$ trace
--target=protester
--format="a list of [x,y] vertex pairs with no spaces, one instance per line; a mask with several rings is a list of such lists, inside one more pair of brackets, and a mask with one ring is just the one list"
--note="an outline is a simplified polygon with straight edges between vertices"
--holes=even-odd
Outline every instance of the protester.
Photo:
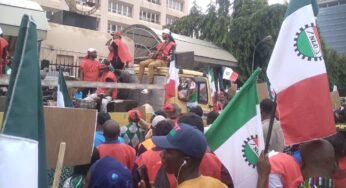
[[[274,120],[273,127],[269,144],[269,151],[273,150],[275,151],[282,152],[284,149],[284,139],[282,131],[280,124],[281,123],[274,118]],[[269,127],[270,119],[272,115],[272,111],[274,106],[274,102],[269,99],[265,99],[261,101],[260,106],[262,123],[264,140],[268,139],[267,138]]]
[[321,188],[335,188],[335,181],[333,177],[337,167],[335,161],[335,153],[332,145],[327,141],[322,139],[320,140],[316,140],[305,143],[300,146],[302,160],[301,171],[304,178],[304,182],[300,186],[300,188],[320,187]]
[[146,134],[145,137],[145,139],[148,139],[152,137],[152,131],[151,126],[152,128],[154,118],[157,116],[162,116],[166,119],[167,118],[167,114],[162,110],[161,109],[159,110],[154,112],[151,118],[151,124],[145,121],[142,121],[139,123],[143,124],[147,124],[142,126],[150,127],[149,128],[149,129]]
[[[80,77],[82,81],[91,81],[93,82],[98,81],[99,75],[100,70],[102,66],[96,58],[97,58],[97,53],[95,49],[93,48],[89,48],[87,52],[87,56],[85,58],[81,60],[80,67]],[[96,91],[96,88],[86,88],[81,90],[83,94],[83,98],[87,97],[88,93],[92,94],[93,93]]]
[[197,105],[195,106],[189,109],[191,110],[189,112],[195,113],[197,115],[201,117],[203,117],[203,108],[202,110],[201,106]]
[[[170,62],[171,58],[172,52],[175,48],[176,45],[174,40],[169,29],[164,29],[162,35],[164,41],[157,45],[156,48],[156,52],[148,59],[139,63],[139,67],[140,66],[138,75],[139,83],[143,83],[143,79],[144,71],[145,67],[148,67],[148,79],[147,77],[148,84],[152,84],[153,83],[154,75],[154,69],[158,67],[166,67],[169,62]],[[141,92],[146,95],[149,91],[145,89]]]
[[[96,101],[101,100],[101,104],[100,111],[103,112],[107,112],[107,106],[109,102],[117,98],[117,96],[118,90],[115,88],[98,88],[96,91],[96,93],[94,93],[85,98],[84,99],[84,100],[89,101]],[[107,68],[106,68],[102,70],[101,69],[101,74],[102,74],[99,80],[101,81],[99,82],[112,83],[117,84],[117,79],[114,73]]]
[[[196,108],[198,106],[197,95],[198,95],[196,82],[195,82],[193,78],[187,78],[188,86],[188,90],[187,94],[188,98],[187,96],[188,99],[186,103],[187,104],[187,108],[191,110],[192,108]],[[202,112],[202,114],[201,117],[203,114]]]
[[280,187],[287,188],[296,188],[303,182],[303,178],[301,172],[300,167],[298,163],[293,157],[289,155],[284,153],[276,152],[273,151],[268,154],[271,168],[271,172],[269,176],[269,188],[276,188]]
[[345,133],[343,132],[338,132],[338,133],[330,137],[326,138],[326,140],[330,142],[333,146],[335,153],[336,162],[338,165],[337,169],[334,175],[335,182],[336,186],[336,188],[343,187],[346,185],[346,152],[345,154],[346,148],[346,142]]
[[[228,171],[217,156],[208,149],[207,149],[205,154],[201,162],[200,167],[200,171],[202,175],[209,176],[217,179],[221,181],[229,187],[233,187],[233,183],[230,175]],[[195,114],[190,112],[182,116],[178,121],[179,124],[184,124],[192,126],[196,128],[203,133],[204,129],[204,125],[203,121],[201,117]]]
[[[103,126],[106,121],[111,120],[109,113],[101,112],[99,112],[97,116],[97,123],[95,135],[94,142],[94,146],[96,147],[104,143],[105,143],[105,138],[103,134]],[[124,139],[122,137],[118,136],[118,141],[121,143],[125,143]]]
[[139,123],[140,119],[142,118],[142,114],[137,110],[132,110],[128,111],[128,118],[129,124],[121,128],[121,135],[124,139],[126,144],[130,145],[131,147],[136,148],[138,144],[144,140],[144,131],[141,127]]
[[129,63],[131,62],[133,58],[128,49],[128,46],[122,41],[122,37],[120,32],[114,32],[111,34],[113,37],[113,39],[108,46],[109,50],[109,54],[107,59],[115,69],[124,69],[124,67],[128,67]]
[[[138,156],[145,152],[145,151],[153,149],[155,146],[155,145],[152,141],[151,137],[145,140],[137,146],[137,156]],[[162,127],[157,127],[161,125],[159,123],[166,120],[166,118],[160,115],[157,116],[154,116],[156,117],[152,120],[151,127],[150,131],[151,129],[152,134],[157,136],[157,134],[160,134],[156,132],[163,130],[162,129]]]
[[3,32],[1,28],[0,29],[0,76],[3,72],[3,69],[4,65],[8,64],[8,53],[9,45],[6,39],[4,38],[3,37]]
[[207,143],[206,139],[203,134],[197,129],[191,126],[184,124],[180,124],[179,126],[175,126],[170,132],[167,136],[154,136],[153,139],[154,142],[158,147],[164,149],[161,153],[161,157],[162,163],[166,169],[167,173],[174,174],[177,180],[178,188],[188,188],[192,187],[207,188],[226,188],[227,186],[220,181],[214,178],[206,176],[200,174],[199,167],[207,148]]
[[133,188],[133,185],[131,173],[127,167],[117,160],[109,156],[105,156],[105,157],[101,159],[91,166],[90,170],[84,182],[84,188],[116,188],[114,187],[121,188]]
[[213,123],[217,118],[219,115],[219,113],[215,111],[212,111],[208,113],[207,115],[207,119],[206,121],[207,125],[208,126],[204,127],[204,133],[206,133]]
[[257,167],[258,177],[257,184],[257,188],[267,188],[268,186],[268,182],[269,176],[271,169],[271,167],[268,156],[263,153],[265,152],[262,151],[257,162]]
[[116,159],[120,162],[126,166],[132,171],[134,165],[135,159],[135,150],[131,147],[126,144],[119,143],[118,138],[118,137],[120,133],[120,128],[118,123],[112,120],[109,120],[104,123],[104,135],[106,139],[105,143],[98,146],[97,149],[101,158],[102,158],[109,155]]
[[[176,187],[176,183],[174,175],[166,174],[165,170],[162,167],[161,159],[159,150],[155,150],[151,148],[139,155],[136,161],[136,165],[137,169],[146,169],[145,173],[147,173],[150,185],[153,187],[167,187],[167,185],[172,188]],[[173,127],[173,122],[169,120],[161,120],[161,121],[157,123],[156,127],[153,130],[153,136],[164,136],[168,134],[171,130]],[[140,179],[137,174],[135,183],[139,182],[141,178]],[[159,119],[160,116],[155,117]],[[155,146],[154,142],[153,144],[152,142],[153,146]]]
[[181,110],[179,106],[176,104],[175,104],[168,103],[164,105],[163,110],[167,115],[167,118],[173,120],[171,121],[177,122],[178,119],[181,114]]

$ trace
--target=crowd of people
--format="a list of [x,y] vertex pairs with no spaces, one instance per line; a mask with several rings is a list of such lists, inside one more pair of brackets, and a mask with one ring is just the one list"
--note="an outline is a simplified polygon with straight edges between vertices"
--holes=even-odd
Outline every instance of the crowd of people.
[[[233,187],[232,179],[228,171],[219,159],[209,148],[204,133],[218,116],[218,112],[212,111],[207,114],[205,123],[203,119],[203,111],[199,106],[191,109],[188,113],[182,114],[177,104],[168,103],[159,110],[154,112],[150,120],[146,121],[138,110],[129,110],[128,115],[129,124],[121,127],[116,121],[112,120],[109,114],[104,112],[98,112],[97,127],[95,135],[93,155],[89,165],[75,167],[73,176],[66,180],[64,188],[88,187],[92,188],[101,187],[105,188],[118,187],[131,187],[146,188],[150,187],[175,188],[195,187],[206,188]],[[258,178],[257,188],[311,188],[315,187],[322,188],[341,188],[346,186],[346,132],[339,130],[337,134],[327,138],[288,147],[283,146],[284,140],[279,120],[275,120],[268,154],[261,153],[257,164]],[[270,99],[264,99],[260,104],[264,134],[268,129],[268,119],[274,105]],[[345,109],[337,115],[345,113]]]

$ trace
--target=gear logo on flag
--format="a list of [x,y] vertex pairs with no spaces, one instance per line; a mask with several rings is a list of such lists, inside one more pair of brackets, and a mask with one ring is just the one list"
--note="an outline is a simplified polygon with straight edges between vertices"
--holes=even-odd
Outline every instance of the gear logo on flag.
[[306,59],[306,57],[308,61],[314,60],[315,61],[321,61],[323,56],[322,53],[321,45],[318,33],[318,30],[314,23],[309,24],[311,25],[308,24],[301,28],[300,27],[300,31],[296,33],[295,44],[294,43],[295,51],[299,57],[300,55],[302,59]]
[[252,136],[247,138],[242,146],[243,147],[242,151],[245,162],[247,162],[249,166],[255,168],[257,163],[259,154],[259,150],[258,135],[252,135]]

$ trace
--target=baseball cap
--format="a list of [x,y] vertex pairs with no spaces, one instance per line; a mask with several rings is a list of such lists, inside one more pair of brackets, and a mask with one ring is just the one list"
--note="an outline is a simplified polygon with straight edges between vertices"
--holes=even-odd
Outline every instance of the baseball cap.
[[90,174],[89,188],[100,188],[98,187],[107,188],[119,187],[126,188],[132,188],[133,185],[132,178],[131,174],[128,168],[119,162],[115,159],[109,156],[106,156],[101,159],[94,164],[92,166],[90,170],[91,176]]
[[153,128],[154,127],[155,128],[157,124],[161,121],[165,120],[166,118],[164,116],[158,115],[153,118],[155,119],[153,119],[151,124]]
[[153,136],[152,140],[157,147],[161,149],[176,149],[186,154],[187,155],[197,159],[202,159],[207,148],[207,142],[205,137],[201,131],[190,125],[186,124],[179,124],[179,127],[178,125],[173,128],[169,133],[168,135],[164,136]]
[[170,30],[166,28],[166,29],[163,30],[162,33],[169,34],[170,34]]
[[122,33],[120,32],[112,32],[111,35],[114,36],[114,35],[117,36],[121,37]]
[[90,48],[89,47],[88,52],[96,52],[96,49],[92,48]]
[[142,113],[141,115],[140,111],[136,110],[131,110],[129,111],[128,112],[128,116],[129,116],[131,120],[135,120],[136,119],[135,114],[137,113],[138,118],[142,118]]

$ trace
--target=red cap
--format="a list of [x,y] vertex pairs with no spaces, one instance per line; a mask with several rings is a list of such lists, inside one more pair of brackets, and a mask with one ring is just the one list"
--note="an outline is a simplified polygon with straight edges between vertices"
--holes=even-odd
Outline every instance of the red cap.
[[131,120],[135,120],[136,118],[135,114],[137,113],[138,118],[142,118],[142,116],[140,112],[141,111],[135,110],[131,110],[129,111],[128,112],[128,116],[129,116]]
[[121,35],[121,32],[112,32],[111,35],[114,36],[114,35],[120,37],[121,37],[122,33]]
[[170,103],[166,103],[163,108],[163,110],[169,112],[173,112],[174,110],[174,106]]

